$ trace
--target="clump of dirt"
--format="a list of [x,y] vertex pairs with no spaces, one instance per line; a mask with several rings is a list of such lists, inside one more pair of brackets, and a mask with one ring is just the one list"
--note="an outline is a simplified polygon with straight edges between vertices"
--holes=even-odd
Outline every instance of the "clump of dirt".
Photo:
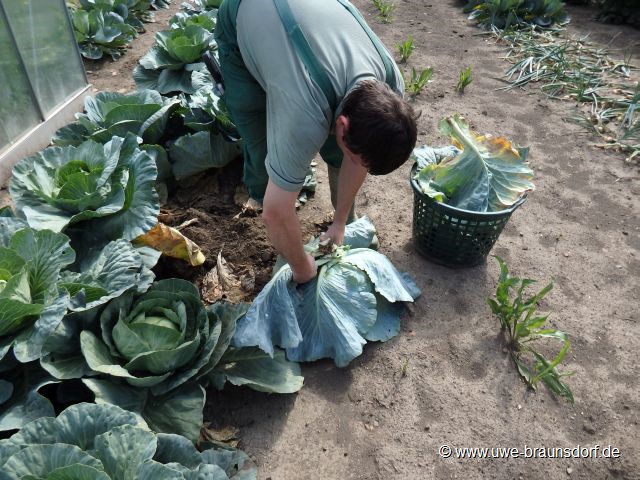
[[[207,172],[178,186],[170,193],[168,203],[161,208],[159,219],[162,223],[179,229],[181,233],[196,243],[206,257],[205,264],[193,268],[183,261],[163,256],[154,269],[158,279],[171,278],[181,278],[191,281],[201,290],[203,278],[216,264],[216,258],[220,252],[236,277],[250,276],[254,278],[253,292],[249,295],[248,300],[253,299],[270,279],[277,254],[269,239],[263,222],[259,215],[240,215],[243,201],[248,198],[245,187],[241,184],[242,158],[238,157],[223,169]],[[326,221],[305,223],[303,227],[303,239],[319,234]]]
[[204,275],[216,266],[216,258],[220,252],[237,276],[248,274],[255,274],[255,284],[252,297],[256,295],[269,280],[277,254],[270,242],[262,221],[258,216],[237,216],[242,210],[234,201],[231,192],[238,188],[238,184],[234,185],[228,180],[240,180],[229,176],[236,164],[230,169],[226,168],[219,172],[207,173],[188,185],[180,187],[170,198],[168,202],[161,210],[159,220],[174,228],[186,224],[180,231],[200,247],[207,260],[200,267],[192,267],[180,260],[162,257],[154,270],[159,278],[179,277],[193,282],[200,290]]

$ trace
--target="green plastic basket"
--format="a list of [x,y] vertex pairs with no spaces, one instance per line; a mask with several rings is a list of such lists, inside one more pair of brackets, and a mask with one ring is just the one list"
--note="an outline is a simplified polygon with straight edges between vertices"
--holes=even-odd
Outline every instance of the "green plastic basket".
[[417,169],[417,164],[411,169],[410,180],[414,193],[413,238],[414,246],[419,253],[428,259],[436,263],[451,267],[472,267],[486,262],[486,258],[513,212],[527,199],[525,195],[509,209],[498,212],[474,212],[453,207],[436,201],[423,193],[414,177]]

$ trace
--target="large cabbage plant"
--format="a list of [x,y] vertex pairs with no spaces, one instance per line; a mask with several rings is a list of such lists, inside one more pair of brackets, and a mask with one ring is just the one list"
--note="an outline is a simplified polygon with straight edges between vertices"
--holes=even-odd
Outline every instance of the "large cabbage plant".
[[135,134],[127,134],[126,138],[114,137],[104,145],[88,140],[77,146],[51,147],[22,160],[14,167],[10,184],[10,191],[18,216],[25,219],[33,229],[48,229],[58,232],[81,223],[83,233],[94,234],[109,240],[124,239],[129,240],[147,232],[156,224],[159,211],[158,196],[154,187],[157,171],[154,159],[147,153],[139,149]]
[[80,324],[80,317],[87,317],[101,305],[131,289],[147,290],[154,277],[148,266],[156,262],[158,254],[144,249],[136,249],[128,241],[120,239],[109,243],[102,249],[89,250],[90,255],[74,263],[76,255],[69,245],[69,239],[66,235],[48,230],[37,231],[29,228],[23,220],[3,216],[0,220],[0,392],[0,431],[16,428],[33,419],[54,412],[48,399],[37,393],[40,388],[57,380],[44,373],[42,366],[49,371],[57,365],[57,369],[88,371],[67,352],[73,353],[73,332]]
[[121,16],[127,24],[135,28],[137,32],[144,32],[144,22],[153,22],[153,14],[149,11],[150,7],[150,0],[79,0],[80,7],[87,12],[96,9],[102,10],[104,12],[114,12]]
[[221,135],[206,131],[202,131],[192,134],[187,134],[177,139],[168,150],[172,171],[176,179],[180,180],[214,168],[222,168],[243,152],[238,144],[224,139]]
[[105,143],[111,140],[113,136],[125,137],[129,133],[137,135],[146,144],[156,144],[160,142],[165,133],[168,121],[172,113],[180,106],[178,101],[164,98],[157,92],[151,90],[143,90],[126,94],[114,92],[100,92],[93,97],[89,96],[85,98],[85,112],[76,114],[77,121],[59,129],[56,133],[52,141],[56,146],[76,146],[88,139],[101,143]]
[[[442,134],[450,136],[456,148],[447,155],[447,149],[432,149],[424,146],[414,151],[414,157],[417,161],[419,169],[414,178],[424,193],[437,201],[465,210],[484,212],[500,211],[511,207],[528,192],[534,190],[533,172],[526,162],[528,148],[516,148],[507,139],[490,135],[480,135],[470,130],[468,123],[458,115],[442,120],[440,127]],[[437,157],[436,162],[431,161]]]
[[140,59],[139,64],[134,71],[134,79],[138,89],[151,89],[156,90],[162,94],[173,94],[182,92],[191,94],[196,90],[192,81],[192,73],[204,68],[201,58],[203,54],[213,44],[213,33],[197,25],[190,25],[186,27],[162,31],[156,34],[156,43],[146,55]]
[[240,320],[233,341],[234,346],[257,346],[269,354],[274,354],[274,346],[285,348],[288,359],[298,361],[311,361],[331,357],[339,367],[343,367],[362,353],[363,345],[370,341],[387,341],[399,332],[401,315],[404,310],[403,302],[413,302],[421,292],[408,276],[400,274],[385,256],[366,247],[371,243],[375,230],[368,218],[364,217],[346,227],[344,245],[323,256],[317,241],[306,248],[315,255],[318,272],[316,279],[302,285],[293,284],[291,268],[286,264],[280,268],[254,301],[244,318]]
[[256,468],[242,451],[231,449],[210,449],[199,452],[187,438],[172,434],[153,433],[137,416],[114,405],[81,403],[68,408],[56,417],[43,417],[28,424],[8,439],[0,440],[0,480],[30,479],[65,480],[230,480],[248,480],[257,478]]
[[99,8],[95,8],[88,11],[69,4],[69,10],[76,40],[83,57],[94,60],[100,59],[106,54],[110,55],[114,60],[122,56],[127,46],[137,35],[136,28],[127,22],[120,13]]
[[172,29],[177,29],[184,28],[190,25],[196,25],[201,27],[210,32],[214,31],[216,23],[217,12],[213,10],[211,11],[206,11],[199,13],[190,14],[184,11],[178,12],[175,16],[171,18],[169,24]]
[[179,180],[211,169],[224,167],[242,152],[237,130],[230,117],[223,100],[215,90],[213,80],[208,72],[204,71],[193,72],[192,80],[197,92],[190,95],[182,95],[181,101],[182,105],[178,112],[182,117],[184,125],[196,133],[190,134],[184,134],[169,146],[169,156],[173,175]]
[[99,331],[84,330],[79,337],[82,354],[89,367],[99,377],[83,379],[85,385],[93,391],[97,401],[119,404],[142,415],[152,428],[165,432],[177,431],[192,439],[197,437],[201,424],[205,395],[202,387],[211,383],[221,388],[227,380],[237,385],[245,385],[261,391],[287,393],[299,390],[302,385],[299,366],[286,360],[282,351],[273,358],[253,349],[228,349],[238,320],[246,311],[247,305],[215,304],[207,309],[201,302],[197,288],[189,282],[177,279],[156,281],[146,293],[128,292],[108,304],[101,314]]

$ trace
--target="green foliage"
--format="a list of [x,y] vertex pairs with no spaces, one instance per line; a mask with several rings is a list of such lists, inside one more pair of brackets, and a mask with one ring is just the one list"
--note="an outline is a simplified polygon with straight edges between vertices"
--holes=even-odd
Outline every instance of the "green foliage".
[[405,90],[410,96],[414,97],[420,94],[422,91],[430,81],[433,75],[434,71],[433,67],[430,67],[419,72],[412,66],[411,78],[404,78],[405,82]]
[[195,131],[208,131],[221,134],[227,141],[237,141],[241,137],[232,121],[224,100],[215,87],[213,80],[207,69],[192,73],[192,84],[196,91],[190,95],[184,95],[183,106],[178,112],[183,116],[185,126]]
[[156,33],[156,43],[148,53],[140,59],[139,64],[134,71],[134,79],[138,89],[153,89],[162,94],[193,93],[197,90],[192,81],[192,73],[204,69],[204,65],[201,61],[202,54],[209,49],[213,41],[213,33],[197,25],[190,25],[184,28],[176,28]]
[[2,218],[0,225],[7,233],[14,231],[4,241],[0,242],[0,340],[2,344],[0,348],[0,361],[5,357],[15,340],[17,333],[23,333],[23,337],[30,336],[30,331],[37,330],[45,320],[56,326],[66,312],[65,294],[58,286],[60,271],[75,261],[75,254],[69,244],[69,237],[48,230],[36,231],[26,227],[22,222],[7,218]]
[[400,55],[399,63],[404,63],[408,60],[412,53],[416,48],[413,43],[413,37],[410,35],[406,41],[397,45],[397,48]]
[[472,74],[472,67],[470,66],[460,71],[459,78],[458,82],[456,86],[456,91],[462,94],[467,86],[473,81]]
[[297,361],[313,361],[323,358],[332,358],[337,366],[344,367],[362,353],[363,345],[370,341],[386,341],[398,334],[405,302],[413,302],[421,292],[409,277],[398,272],[386,257],[368,248],[375,233],[374,227],[365,216],[346,226],[344,244],[329,253],[319,245],[319,238],[305,246],[305,250],[315,257],[318,270],[317,278],[297,287],[292,281],[292,272],[289,265],[281,266],[251,305],[245,317],[239,321],[234,340],[236,346],[256,346],[271,356],[276,345],[286,349],[287,358]]
[[189,14],[185,12],[179,12],[170,20],[169,24],[172,29],[182,29],[187,27],[190,25],[196,25],[209,31],[213,32],[215,28],[217,11],[212,10],[210,11],[204,11],[201,13],[197,13]]
[[126,138],[114,137],[104,145],[88,140],[77,146],[52,147],[20,161],[13,169],[10,185],[10,191],[18,216],[25,219],[33,229],[49,229],[59,232],[72,225],[77,228],[80,223],[87,234],[100,235],[107,241],[122,238],[130,240],[149,231],[156,223],[159,210],[158,196],[154,188],[157,172],[157,168],[153,158],[139,149],[135,134],[127,134]]
[[94,97],[88,96],[85,100],[85,112],[76,114],[77,121],[58,130],[52,140],[53,144],[59,146],[76,146],[88,139],[104,144],[114,136],[124,137],[130,133],[142,138],[145,144],[157,144],[163,137],[169,117],[179,106],[179,101],[163,98],[158,92],[151,90],[142,90],[136,92],[125,94],[114,92],[99,92]]
[[[570,342],[566,333],[546,326],[548,315],[539,315],[536,311],[538,304],[553,287],[553,281],[538,292],[530,296],[526,296],[526,289],[536,281],[509,276],[508,267],[502,259],[496,256],[501,272],[496,292],[496,299],[488,299],[487,301],[493,313],[499,318],[502,330],[507,339],[507,348],[520,374],[530,387],[535,390],[540,382],[544,383],[552,392],[565,398],[573,404],[573,395],[569,387],[561,380],[564,377],[573,373],[559,373],[556,368],[563,360],[570,347]],[[553,339],[562,343],[562,347],[553,359],[549,360],[534,347],[545,339]]]
[[97,9],[106,12],[114,12],[121,16],[125,22],[135,28],[139,32],[144,32],[144,27],[143,22],[150,22],[154,21],[154,15],[149,11],[150,7],[150,0],[78,0],[82,10],[89,11]]
[[455,146],[462,149],[436,163],[428,162],[421,163],[418,157],[426,155],[421,149],[414,150],[414,158],[418,159],[419,168],[416,179],[423,192],[437,201],[459,208],[471,211],[500,211],[511,207],[527,192],[535,189],[532,182],[533,172],[525,162],[528,154],[528,148],[515,148],[507,139],[490,135],[480,135],[470,130],[468,123],[458,114],[440,121],[441,134],[450,136]]
[[99,376],[82,380],[100,402],[123,404],[141,415],[156,431],[179,432],[193,440],[197,439],[202,420],[202,410],[204,403],[204,386],[213,385],[221,389],[226,381],[269,392],[291,393],[301,389],[302,379],[298,365],[287,361],[281,351],[273,358],[241,349],[230,348],[230,342],[236,328],[236,322],[246,313],[247,305],[216,304],[206,309],[202,302],[198,290],[192,283],[177,278],[155,282],[146,293],[128,292],[108,304],[99,317],[100,324],[99,335],[88,329],[80,333],[80,349],[88,367]]
[[214,11],[218,9],[222,3],[222,0],[190,0],[191,4],[186,2],[181,5],[181,8],[188,14],[196,14],[208,11]]
[[390,23],[392,19],[392,14],[395,7],[392,3],[381,0],[373,0],[373,4],[379,13],[378,19],[384,23]]
[[75,36],[82,56],[94,60],[101,59],[104,54],[108,54],[115,60],[123,54],[127,45],[138,35],[135,27],[128,24],[122,16],[115,12],[105,11],[98,8],[88,11],[71,6],[70,13]]
[[470,13],[469,18],[476,20],[486,28],[494,27],[501,29],[533,25],[538,27],[547,28],[555,24],[562,25],[568,23],[569,17],[561,0],[469,0],[464,8],[465,12]]
[[118,480],[132,479],[147,480],[184,480],[202,478],[213,480],[227,480],[232,479],[255,480],[257,476],[256,468],[244,452],[233,449],[210,449],[200,453],[189,440],[178,435],[153,433],[137,416],[114,405],[107,405],[82,403],[68,408],[56,418],[49,416],[33,421],[11,437],[0,441],[0,469],[4,479],[34,479],[67,480],[71,479]]

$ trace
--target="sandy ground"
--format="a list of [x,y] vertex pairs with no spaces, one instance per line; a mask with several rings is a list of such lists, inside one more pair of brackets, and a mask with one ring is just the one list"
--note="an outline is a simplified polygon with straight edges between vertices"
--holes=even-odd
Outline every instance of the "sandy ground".
[[[572,349],[563,368],[576,372],[568,381],[575,396],[575,406],[553,397],[543,388],[536,394],[526,388],[502,348],[499,325],[485,303],[495,289],[499,269],[493,261],[474,269],[453,270],[426,262],[412,248],[411,234],[413,195],[408,182],[410,164],[388,176],[368,179],[358,198],[359,212],[368,214],[379,230],[381,249],[402,270],[411,273],[424,293],[403,322],[401,335],[385,344],[367,344],[364,354],[343,370],[326,360],[302,366],[306,385],[297,395],[270,396],[243,389],[210,392],[205,418],[217,425],[230,425],[240,428],[241,447],[257,461],[260,479],[284,480],[303,479],[640,479],[639,399],[640,301],[639,168],[624,164],[622,155],[604,152],[589,145],[596,140],[563,119],[574,107],[544,98],[536,92],[496,92],[507,63],[500,58],[506,50],[478,35],[479,30],[465,19],[457,1],[397,0],[393,23],[380,24],[369,1],[354,1],[389,48],[413,34],[416,47],[408,67],[435,67],[434,81],[414,102],[421,111],[419,143],[445,144],[437,132],[438,119],[459,111],[480,131],[504,135],[523,145],[531,145],[531,163],[536,173],[537,190],[511,219],[493,251],[505,259],[515,274],[544,281],[553,278],[557,285],[540,307],[551,314],[549,323],[571,334]],[[445,459],[437,454],[441,446],[460,447],[590,447],[610,445],[620,450],[620,458],[508,459]],[[118,62],[87,65],[90,80],[99,90],[133,89],[131,70],[153,42],[152,32],[163,27],[180,2],[174,2],[170,11],[161,11],[147,34],[136,40],[131,51]],[[640,57],[640,31],[592,22],[593,10],[573,7],[570,31],[622,50],[632,49],[637,64]],[[318,194],[299,214],[307,229],[330,211],[326,177],[321,164]],[[459,70],[471,64],[475,78],[463,96],[453,92]]]
[[[554,398],[543,388],[534,395],[520,380],[499,340],[499,324],[484,303],[495,289],[499,269],[493,261],[474,269],[452,270],[429,263],[414,252],[411,241],[413,195],[408,182],[409,164],[387,177],[368,179],[358,198],[359,212],[369,214],[380,232],[381,250],[401,269],[410,273],[424,291],[412,314],[404,320],[401,335],[385,344],[367,345],[364,354],[345,369],[338,369],[328,360],[304,366],[305,388],[295,397],[264,396],[243,390],[211,395],[208,418],[221,419],[240,427],[243,446],[258,462],[261,479],[566,479],[640,479],[639,389],[638,374],[640,343],[640,253],[638,168],[624,165],[623,156],[604,152],[588,145],[596,140],[562,119],[573,106],[550,101],[536,93],[496,91],[506,66],[503,48],[476,35],[479,30],[465,19],[456,1],[397,1],[393,23],[379,23],[370,2],[359,0],[353,2],[371,19],[369,23],[391,49],[412,34],[417,47],[408,66],[435,67],[434,81],[415,103],[422,112],[419,143],[444,143],[436,128],[440,117],[460,111],[481,131],[505,135],[520,144],[531,146],[531,163],[536,172],[537,190],[512,218],[493,250],[507,261],[515,274],[545,281],[554,277],[557,285],[540,308],[551,313],[550,323],[570,333],[573,347],[563,368],[577,372],[568,381],[575,395],[575,406]],[[439,447],[543,447],[610,446],[621,449],[620,459],[524,459],[462,460],[437,456]],[[629,48],[640,40],[638,30],[592,23],[593,10],[574,9],[571,31],[607,44],[615,37],[612,47]],[[300,214],[308,221],[329,208],[326,180],[313,203]],[[463,96],[453,93],[459,70],[472,64],[475,79]],[[403,365],[408,361],[407,376],[402,375]]]

